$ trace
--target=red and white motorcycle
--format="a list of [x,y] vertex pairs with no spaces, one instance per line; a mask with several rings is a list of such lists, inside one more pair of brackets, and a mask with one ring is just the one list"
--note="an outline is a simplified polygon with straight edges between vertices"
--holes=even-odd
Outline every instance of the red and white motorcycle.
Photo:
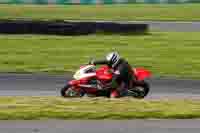
[[[61,90],[61,96],[66,97],[81,97],[85,95],[92,96],[104,96],[109,97],[111,92],[110,93],[110,89],[104,89],[104,85],[110,82],[111,82],[113,74],[112,74],[111,70],[108,66],[104,65],[97,69],[96,66],[92,65],[84,65],[86,66],[81,66],[79,70],[73,75],[74,80],[69,81]],[[128,89],[127,96],[131,96],[137,98],[143,98],[149,93],[149,89],[150,89],[149,85],[145,80],[145,79],[150,77],[151,73],[147,70],[142,68],[133,68],[133,74],[136,78],[137,82],[134,82],[132,88]]]

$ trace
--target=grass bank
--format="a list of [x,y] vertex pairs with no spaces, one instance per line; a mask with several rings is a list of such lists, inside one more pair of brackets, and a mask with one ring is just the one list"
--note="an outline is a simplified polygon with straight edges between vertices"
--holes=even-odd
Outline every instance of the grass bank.
[[152,71],[154,75],[161,76],[190,77],[188,78],[200,78],[200,70],[199,72],[200,64],[199,56],[200,46],[200,33],[196,32],[192,33],[187,33],[173,32],[169,33],[159,32],[155,32],[148,35],[141,36],[129,35],[100,35],[78,36],[75,37],[67,36],[22,35],[0,35],[0,72],[40,72],[61,73],[76,70],[81,65],[87,63],[90,57],[99,58],[103,57],[108,52],[114,49],[119,51],[134,67],[144,67]]
[[135,20],[153,20],[186,21],[191,21],[200,20],[200,13],[199,15],[200,4],[160,4],[162,5],[156,4],[133,4],[125,5],[127,4],[119,5],[6,5],[0,4],[0,19],[15,19],[19,18],[38,19],[58,19],[81,20]]
[[146,118],[170,118],[174,119],[179,118],[179,119],[194,118],[200,118],[200,101],[186,100],[188,99],[182,100],[169,100],[165,99],[161,100],[139,100],[124,98],[126,99],[109,99],[97,98],[89,99],[91,98],[75,99],[67,99],[56,97],[23,97],[17,96],[19,97],[0,97],[0,120],[7,120],[20,119],[24,120],[43,119],[55,119],[53,118],[60,119],[123,119]]

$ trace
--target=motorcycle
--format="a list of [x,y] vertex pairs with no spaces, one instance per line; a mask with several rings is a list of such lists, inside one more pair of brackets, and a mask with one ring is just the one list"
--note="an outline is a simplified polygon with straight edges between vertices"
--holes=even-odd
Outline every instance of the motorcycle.
[[[95,97],[102,96],[109,97],[111,92],[110,89],[106,89],[105,90],[104,85],[110,82],[111,82],[113,73],[112,74],[112,69],[105,65],[101,66],[102,67],[98,68],[97,69],[95,65],[83,65],[85,66],[81,66],[79,70],[77,70],[73,76],[74,79],[70,81],[62,88],[60,92],[62,97],[81,97],[86,95],[89,96]],[[133,68],[133,75],[137,78],[135,79],[137,80],[133,81],[133,85],[131,89],[130,87],[127,92],[126,96],[130,96],[136,98],[144,98],[149,92],[150,88],[149,84],[145,79],[150,77],[151,73],[147,70],[142,68]]]

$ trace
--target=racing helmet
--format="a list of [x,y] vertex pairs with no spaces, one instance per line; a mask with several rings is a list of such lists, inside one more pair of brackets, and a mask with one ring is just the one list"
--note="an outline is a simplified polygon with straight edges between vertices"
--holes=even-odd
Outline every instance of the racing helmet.
[[106,56],[106,60],[108,61],[109,65],[109,66],[114,67],[118,64],[120,59],[120,54],[119,56],[118,52],[110,52],[112,53],[108,53]]

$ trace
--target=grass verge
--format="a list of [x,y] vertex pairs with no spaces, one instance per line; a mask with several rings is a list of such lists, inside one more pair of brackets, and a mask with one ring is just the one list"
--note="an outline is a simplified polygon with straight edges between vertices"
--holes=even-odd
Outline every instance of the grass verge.
[[159,32],[155,32],[148,35],[141,36],[129,35],[100,35],[78,36],[55,36],[33,35],[0,35],[0,72],[39,72],[62,73],[76,70],[81,64],[86,64],[91,57],[97,58],[104,57],[104,55],[112,50],[118,50],[134,67],[144,67],[150,70],[154,75],[161,76],[173,76],[177,77],[200,78],[200,70],[199,72],[200,64],[199,56],[200,46],[200,33],[196,32],[192,33],[170,32],[172,33]]
[[169,100],[165,99],[161,100],[138,100],[129,98],[121,99],[114,99],[92,98],[94,99],[89,98],[77,99],[79,98],[71,99],[66,99],[58,97],[23,97],[19,96],[15,97],[0,97],[0,120],[11,120],[20,119],[24,120],[43,119],[123,119],[146,118],[169,118],[173,119],[200,118],[200,100],[189,100],[185,99],[179,100]]
[[119,5],[8,5],[0,4],[0,19],[15,19],[19,18],[36,19],[58,19],[81,20],[125,20],[158,20],[191,21],[200,20],[200,16],[199,12],[200,4],[145,4],[133,4],[125,5],[127,4]]

